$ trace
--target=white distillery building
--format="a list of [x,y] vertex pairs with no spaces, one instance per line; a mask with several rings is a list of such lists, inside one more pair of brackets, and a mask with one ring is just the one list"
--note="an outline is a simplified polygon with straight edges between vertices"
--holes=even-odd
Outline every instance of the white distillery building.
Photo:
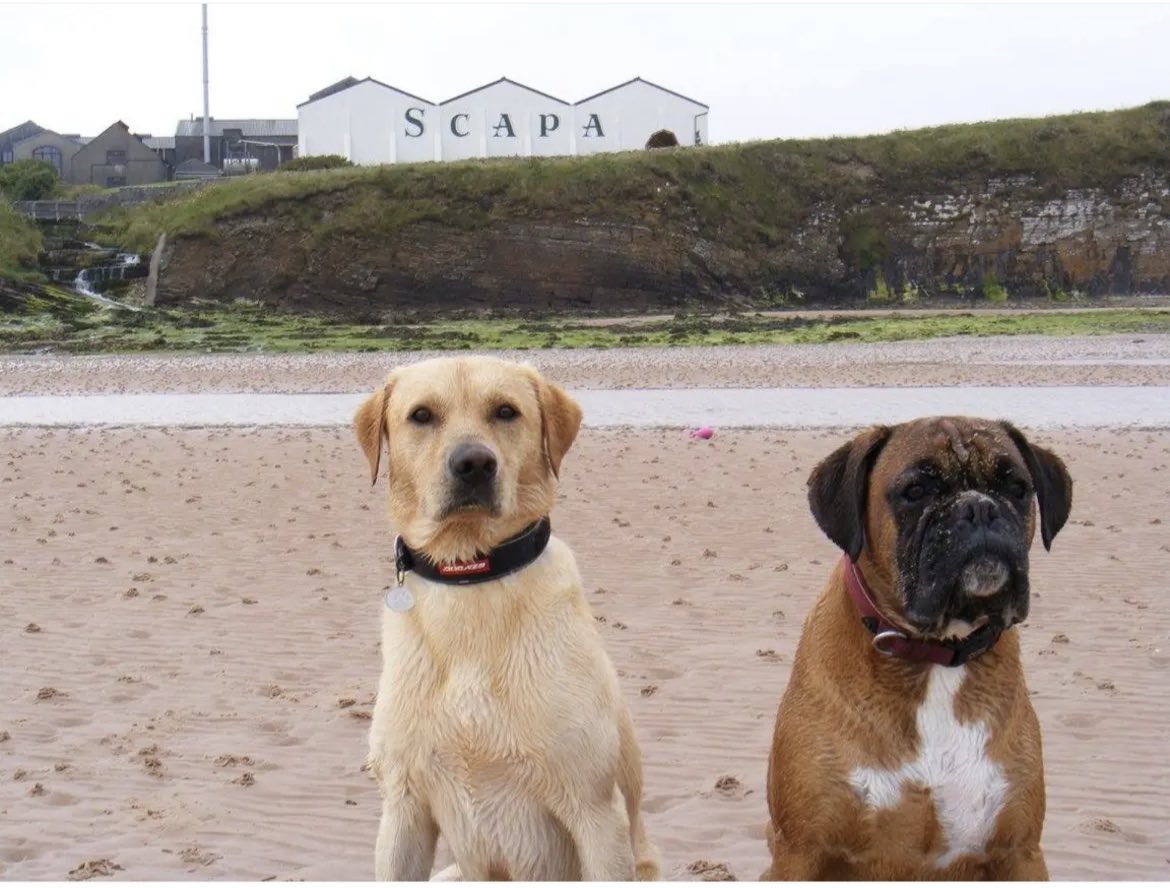
[[625,151],[645,148],[651,135],[664,131],[674,136],[679,145],[708,145],[707,132],[708,106],[699,102],[638,77],[577,102],[574,107],[575,117],[576,153],[581,155],[607,151]]
[[447,160],[507,156],[547,156],[572,154],[573,106],[567,102],[505,78],[496,81],[447,100],[440,104],[440,152],[436,159]]
[[685,145],[707,144],[708,106],[639,77],[572,104],[505,77],[437,104],[376,80],[349,77],[318,92],[298,107],[298,155],[338,154],[360,165],[492,157],[577,155],[643,149],[652,136]]
[[298,107],[298,155],[340,155],[358,164],[430,161],[436,158],[438,106],[432,102],[368,77],[362,81],[349,77],[314,94]]

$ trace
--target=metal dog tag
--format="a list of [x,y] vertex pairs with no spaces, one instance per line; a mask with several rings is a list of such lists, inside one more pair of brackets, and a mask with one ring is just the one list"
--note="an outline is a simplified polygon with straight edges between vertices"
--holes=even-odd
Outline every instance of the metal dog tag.
[[410,610],[414,606],[415,600],[411,592],[403,585],[395,585],[386,589],[384,599],[385,605],[391,610],[398,613],[403,613]]

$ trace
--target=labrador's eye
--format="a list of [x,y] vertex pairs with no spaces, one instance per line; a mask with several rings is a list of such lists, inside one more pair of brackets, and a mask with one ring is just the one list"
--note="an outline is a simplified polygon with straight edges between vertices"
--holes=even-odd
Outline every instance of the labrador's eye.
[[519,415],[517,410],[509,404],[503,404],[498,407],[495,414],[498,419],[506,421],[510,421],[514,419]]
[[430,423],[433,418],[432,412],[427,407],[417,407],[410,415],[410,420],[414,423],[420,425],[425,425]]

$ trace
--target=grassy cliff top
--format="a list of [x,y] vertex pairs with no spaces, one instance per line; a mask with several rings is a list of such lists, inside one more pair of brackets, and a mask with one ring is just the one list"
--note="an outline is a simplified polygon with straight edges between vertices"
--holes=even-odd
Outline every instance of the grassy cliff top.
[[215,236],[217,222],[257,214],[282,219],[317,236],[389,234],[402,225],[426,221],[468,229],[516,218],[580,219],[659,226],[681,223],[705,238],[743,238],[765,246],[782,240],[819,203],[847,206],[926,193],[947,193],[958,183],[1021,175],[1031,176],[1037,188],[1059,190],[1110,185],[1137,175],[1170,171],[1170,100],[1125,110],[945,126],[864,137],[772,141],[567,158],[541,158],[400,165],[258,175],[219,183],[167,202],[110,212],[100,220],[119,245],[149,252],[159,233]]
[[0,196],[0,279],[35,280],[42,278],[36,271],[38,253],[42,247],[42,234],[35,224],[14,209],[4,196]]

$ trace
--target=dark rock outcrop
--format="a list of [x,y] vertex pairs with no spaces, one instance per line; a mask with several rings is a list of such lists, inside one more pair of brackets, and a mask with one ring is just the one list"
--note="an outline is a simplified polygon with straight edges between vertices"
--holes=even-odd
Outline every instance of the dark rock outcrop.
[[389,233],[338,233],[319,243],[310,229],[285,215],[244,215],[220,223],[217,236],[173,237],[159,259],[158,304],[175,303],[193,298],[254,299],[293,310],[500,309],[623,311],[677,306],[684,301],[818,304],[938,296],[980,299],[990,281],[1015,297],[1170,293],[1170,180],[1156,176],[1130,178],[1111,189],[1075,189],[1057,193],[1026,176],[956,183],[951,190],[886,201],[875,183],[872,197],[842,211],[831,200],[809,207],[800,226],[764,243],[700,237],[694,226],[673,222],[637,224],[593,218],[520,218],[461,228],[430,221],[414,222]]

